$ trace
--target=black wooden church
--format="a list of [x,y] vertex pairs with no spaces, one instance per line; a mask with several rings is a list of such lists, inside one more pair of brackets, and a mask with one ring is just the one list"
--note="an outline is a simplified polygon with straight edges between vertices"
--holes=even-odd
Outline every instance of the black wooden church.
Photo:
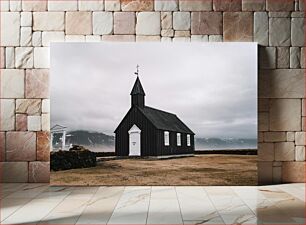
[[194,154],[194,133],[174,114],[149,107],[145,105],[145,93],[137,73],[137,78],[130,94],[131,96],[131,107],[123,119],[115,130],[115,151],[117,156],[167,156],[171,155]]

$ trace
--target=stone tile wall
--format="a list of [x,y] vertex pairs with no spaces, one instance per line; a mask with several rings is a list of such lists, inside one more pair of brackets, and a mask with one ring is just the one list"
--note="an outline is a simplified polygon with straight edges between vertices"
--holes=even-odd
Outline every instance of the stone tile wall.
[[82,42],[117,41],[139,42],[144,41],[157,41],[168,42],[183,41],[192,42],[253,41],[259,43],[259,86],[258,113],[259,119],[258,134],[259,138],[258,163],[259,184],[305,181],[305,89],[304,70],[305,66],[304,19],[304,0],[298,0],[99,0],[71,0],[67,1],[37,0],[1,0],[0,95],[0,162],[2,174],[0,179],[4,182],[49,182],[50,119],[49,114],[49,44],[53,41]]

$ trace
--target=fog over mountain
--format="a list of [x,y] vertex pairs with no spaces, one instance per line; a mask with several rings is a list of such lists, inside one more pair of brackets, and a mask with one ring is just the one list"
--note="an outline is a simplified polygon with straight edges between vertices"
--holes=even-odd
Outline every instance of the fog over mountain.
[[[115,152],[115,137],[113,136],[107,135],[103,133],[96,132],[92,132],[81,130],[77,131],[72,131],[67,133],[66,142],[67,145],[81,145],[91,150],[97,152]],[[227,139],[213,138],[195,138],[195,150],[217,150],[222,149],[220,150],[231,149],[257,149],[257,139],[235,139],[231,138]],[[55,134],[53,138],[53,146],[61,148],[61,140],[62,134]]]

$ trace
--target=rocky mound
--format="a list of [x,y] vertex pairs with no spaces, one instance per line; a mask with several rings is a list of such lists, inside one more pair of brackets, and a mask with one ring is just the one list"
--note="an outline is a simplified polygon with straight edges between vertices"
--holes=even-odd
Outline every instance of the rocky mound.
[[55,171],[62,170],[67,170],[71,169],[82,168],[95,167],[96,165],[96,157],[95,153],[90,151],[82,146],[78,146],[74,145],[73,147],[68,150],[70,151],[62,151],[62,150],[55,152],[51,152],[51,170]]

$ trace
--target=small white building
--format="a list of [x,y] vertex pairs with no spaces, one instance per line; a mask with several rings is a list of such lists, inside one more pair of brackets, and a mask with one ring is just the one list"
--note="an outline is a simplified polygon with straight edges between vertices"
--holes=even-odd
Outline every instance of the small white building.
[[53,151],[53,138],[54,134],[62,134],[62,138],[61,139],[62,143],[61,148],[62,150],[66,150],[67,146],[66,145],[66,139],[67,127],[60,125],[57,124],[55,125],[51,128],[51,144],[52,148],[51,148]]

